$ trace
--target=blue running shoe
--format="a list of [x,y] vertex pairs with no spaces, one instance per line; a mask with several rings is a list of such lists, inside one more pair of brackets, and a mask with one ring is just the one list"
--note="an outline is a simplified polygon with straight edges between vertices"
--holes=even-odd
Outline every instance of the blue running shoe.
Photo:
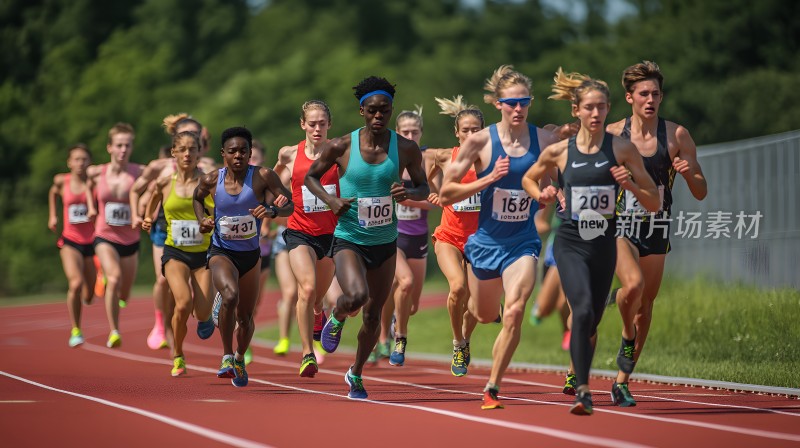
[[351,373],[352,366],[345,375],[345,380],[346,384],[351,388],[348,394],[348,398],[353,399],[363,400],[368,398],[367,391],[364,389],[362,379],[360,376],[356,376]]
[[335,352],[338,347],[341,337],[341,332],[345,324],[345,320],[334,324],[334,316],[332,312],[331,315],[325,324],[322,330],[321,339],[322,346],[325,351],[329,353]]
[[213,301],[212,308],[212,316],[211,316],[214,326],[219,327],[219,314],[221,306],[222,300],[221,294],[218,291]]
[[205,321],[198,321],[197,328],[197,334],[199,338],[204,340],[209,338],[213,335],[215,327],[213,320],[213,317],[209,317],[209,319]]
[[232,384],[236,387],[243,387],[247,386],[248,382],[248,377],[244,360],[238,361],[234,359],[233,361],[234,371],[235,377],[231,379]]
[[393,366],[403,366],[405,357],[404,355],[407,343],[407,337],[400,337],[395,340],[395,347],[394,351],[390,355],[389,360],[389,364]]
[[217,377],[220,378],[234,378],[235,376],[233,360],[233,355],[225,355],[222,360],[220,369],[218,370]]

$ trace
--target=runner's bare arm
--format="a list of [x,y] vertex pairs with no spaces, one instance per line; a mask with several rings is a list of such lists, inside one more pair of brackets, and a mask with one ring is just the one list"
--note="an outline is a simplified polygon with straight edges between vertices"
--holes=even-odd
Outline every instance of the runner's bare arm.
[[193,206],[196,218],[199,223],[201,233],[207,233],[214,229],[214,221],[213,217],[205,216],[204,205],[204,201],[207,196],[214,194],[218,178],[219,171],[216,170],[202,176],[193,194]]
[[[449,163],[444,172],[439,198],[442,206],[447,206],[467,198],[484,189],[490,184],[503,177],[508,173],[509,162],[507,157],[499,157],[495,163],[494,168],[490,174],[470,183],[461,184],[461,180],[468,171],[480,157],[480,153],[484,146],[490,144],[488,128],[470,136],[461,146],[455,160]],[[476,170],[480,169],[476,164]]]
[[[401,153],[399,158],[404,165],[400,169],[401,173],[404,169],[409,175],[413,186],[409,188],[405,188],[402,184],[395,183],[391,189],[392,195],[398,202],[409,201],[419,201],[415,204],[409,203],[404,205],[410,205],[421,208],[431,208],[431,204],[426,201],[430,191],[428,186],[423,164],[422,155],[416,143],[410,140],[402,139],[398,141],[398,149]],[[425,204],[421,204],[424,200]]]
[[54,178],[53,184],[50,188],[48,194],[48,208],[49,212],[48,227],[51,231],[56,232],[58,221],[56,207],[56,196],[59,195],[63,184],[64,174],[56,174]]
[[541,153],[537,161],[528,170],[522,178],[522,186],[529,196],[538,202],[545,204],[555,202],[557,190],[552,184],[542,188],[542,179],[549,179],[551,171],[558,166],[559,159],[566,148],[566,143],[555,143],[545,148]]
[[707,183],[697,159],[697,151],[696,146],[688,130],[682,126],[678,126],[675,132],[676,141],[678,142],[679,151],[673,162],[673,166],[677,172],[683,176],[687,183],[689,189],[694,197],[698,200],[703,200],[707,194]]
[[341,165],[339,160],[346,153],[350,146],[350,135],[342,137],[336,138],[322,145],[320,157],[312,163],[305,178],[304,183],[311,192],[329,206],[335,215],[339,216],[346,212],[350,207],[355,198],[341,198],[328,194],[323,187],[321,183],[321,178],[334,164]]
[[618,137],[614,137],[613,145],[614,153],[619,165],[609,168],[621,187],[632,192],[639,201],[641,205],[649,211],[654,212],[658,211],[662,205],[658,191],[654,181],[645,168],[643,160],[636,146],[628,140]]

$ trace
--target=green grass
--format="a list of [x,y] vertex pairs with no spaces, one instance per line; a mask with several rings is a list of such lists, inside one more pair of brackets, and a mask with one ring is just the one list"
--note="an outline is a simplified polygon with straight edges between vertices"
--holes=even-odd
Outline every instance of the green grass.
[[[800,383],[797,361],[800,357],[800,326],[796,323],[800,314],[800,292],[793,290],[763,290],[746,286],[712,283],[699,278],[688,282],[666,278],[654,308],[654,319],[645,349],[635,372],[752,384],[796,388]],[[561,350],[561,324],[554,314],[535,328],[525,321],[520,344],[512,361],[565,366],[569,364],[569,354]],[[417,352],[450,355],[452,348],[448,317],[445,307],[420,311],[409,323],[409,353]],[[620,342],[621,323],[617,307],[607,309],[599,330],[599,337],[593,367],[597,369],[616,370],[615,358]],[[501,326],[496,324],[478,325],[471,341],[472,356],[477,359],[491,359],[491,346]],[[347,321],[341,345],[356,347],[356,335],[361,324],[360,317]],[[278,340],[277,326],[271,325],[259,331],[256,336],[272,340]],[[297,332],[293,326],[292,342],[299,343]],[[438,291],[443,289],[443,281],[432,283]]]

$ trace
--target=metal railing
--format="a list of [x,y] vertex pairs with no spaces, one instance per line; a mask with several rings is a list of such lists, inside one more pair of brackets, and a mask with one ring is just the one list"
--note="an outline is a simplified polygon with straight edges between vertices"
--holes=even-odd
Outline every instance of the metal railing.
[[[691,194],[683,178],[678,174],[673,190],[671,242],[673,250],[667,258],[666,271],[677,276],[705,276],[711,279],[770,287],[792,287],[800,289],[800,207],[798,191],[800,175],[800,130],[740,141],[698,147],[698,159],[708,183],[708,194],[704,201],[697,201]],[[698,217],[704,225],[700,237],[679,236],[679,218]],[[716,223],[716,228],[727,227],[729,236],[708,232]]]

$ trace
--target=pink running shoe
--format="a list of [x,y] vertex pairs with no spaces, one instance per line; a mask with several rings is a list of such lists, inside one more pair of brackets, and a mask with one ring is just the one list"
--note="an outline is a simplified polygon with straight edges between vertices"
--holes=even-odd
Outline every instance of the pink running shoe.
[[563,333],[563,337],[561,346],[562,350],[567,351],[571,350],[570,349],[571,332],[568,330]]

